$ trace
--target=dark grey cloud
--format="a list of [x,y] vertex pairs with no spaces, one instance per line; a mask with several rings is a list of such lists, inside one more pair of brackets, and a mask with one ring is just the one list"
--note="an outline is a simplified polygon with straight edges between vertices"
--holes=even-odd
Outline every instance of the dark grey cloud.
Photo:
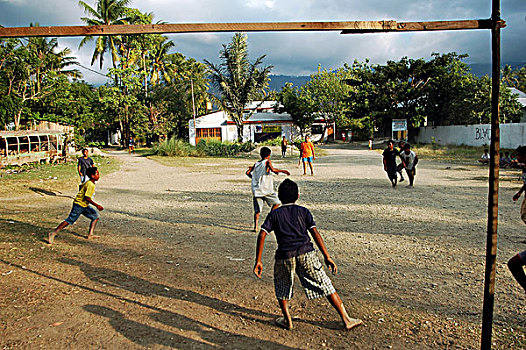
[[[380,20],[415,21],[489,18],[491,14],[491,0],[457,0],[453,1],[435,0],[375,0],[359,1],[337,0],[142,0],[132,2],[131,6],[139,8],[142,12],[153,12],[156,19],[170,23],[237,22]],[[275,65],[274,74],[302,75],[315,72],[319,63],[324,68],[336,68],[347,62],[351,63],[356,59],[362,61],[367,58],[373,63],[384,63],[388,60],[398,60],[404,56],[415,58],[429,58],[432,52],[447,52],[468,53],[470,63],[489,63],[491,59],[491,39],[489,30],[417,33],[395,33],[352,35],[341,35],[335,32],[301,33],[249,33],[249,49],[251,57],[266,55],[265,63]],[[80,18],[84,15],[76,0],[0,0],[0,24],[6,26],[26,26],[32,22],[38,22],[42,25],[82,25]],[[502,18],[507,21],[507,27],[502,30],[502,61],[526,62],[526,0],[501,0]],[[230,42],[231,33],[209,33],[205,34],[184,34],[168,35],[174,42],[177,51],[201,61],[207,59],[217,63],[221,45]],[[78,50],[79,38],[60,38],[61,45],[70,47],[83,65],[89,66],[93,48],[88,46]],[[85,70],[85,79],[100,83],[104,78]],[[95,0],[85,1],[95,6]],[[111,60],[108,55],[106,62]],[[98,70],[96,64],[93,69]]]

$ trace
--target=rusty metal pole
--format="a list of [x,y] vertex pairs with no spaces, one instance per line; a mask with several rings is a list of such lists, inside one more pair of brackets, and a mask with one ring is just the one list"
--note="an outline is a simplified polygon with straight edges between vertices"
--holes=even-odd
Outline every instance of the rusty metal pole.
[[492,26],[491,30],[492,40],[492,70],[491,113],[491,134],[490,157],[489,182],[486,256],[485,276],[481,344],[481,349],[486,350],[491,348],[491,344],[495,287],[496,263],[497,243],[498,209],[499,169],[500,136],[499,121],[499,102],[500,80],[500,29],[501,25],[500,10],[500,0],[492,0]]

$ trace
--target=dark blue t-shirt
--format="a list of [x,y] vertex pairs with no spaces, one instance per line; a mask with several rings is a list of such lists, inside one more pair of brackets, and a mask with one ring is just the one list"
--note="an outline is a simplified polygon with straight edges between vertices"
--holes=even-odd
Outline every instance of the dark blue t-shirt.
[[314,250],[314,248],[309,235],[308,230],[316,226],[312,215],[308,209],[294,204],[285,204],[269,213],[261,229],[268,233],[274,231],[278,246],[275,256],[276,259],[286,259],[300,255]]

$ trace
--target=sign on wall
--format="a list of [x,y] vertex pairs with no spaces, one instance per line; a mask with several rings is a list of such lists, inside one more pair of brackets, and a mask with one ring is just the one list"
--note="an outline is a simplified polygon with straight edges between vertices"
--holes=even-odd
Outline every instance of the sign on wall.
[[393,119],[392,122],[392,131],[406,131],[407,129],[407,119]]

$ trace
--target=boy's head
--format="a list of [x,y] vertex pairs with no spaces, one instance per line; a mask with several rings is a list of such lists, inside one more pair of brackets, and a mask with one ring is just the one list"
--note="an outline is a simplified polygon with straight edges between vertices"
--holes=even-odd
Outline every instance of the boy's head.
[[269,157],[271,153],[271,152],[270,148],[266,147],[262,147],[260,151],[260,153],[261,159],[265,159]]
[[409,143],[405,143],[403,148],[406,152],[407,150],[407,154],[410,150],[411,146]]
[[282,204],[288,204],[293,203],[297,201],[299,197],[299,192],[298,185],[293,181],[289,179],[285,179],[280,185],[278,189],[278,197]]
[[86,170],[86,175],[91,179],[98,180],[99,176],[99,173],[97,167],[91,167]]
[[88,155],[88,149],[84,148],[83,150],[82,148],[82,153],[86,158]]
[[489,151],[486,147],[484,150],[484,153],[488,153]]
[[519,146],[516,150],[517,154],[517,158],[518,162],[522,163],[526,163],[526,146]]
[[393,149],[394,145],[394,141],[393,140],[389,140],[387,144],[389,149]]

